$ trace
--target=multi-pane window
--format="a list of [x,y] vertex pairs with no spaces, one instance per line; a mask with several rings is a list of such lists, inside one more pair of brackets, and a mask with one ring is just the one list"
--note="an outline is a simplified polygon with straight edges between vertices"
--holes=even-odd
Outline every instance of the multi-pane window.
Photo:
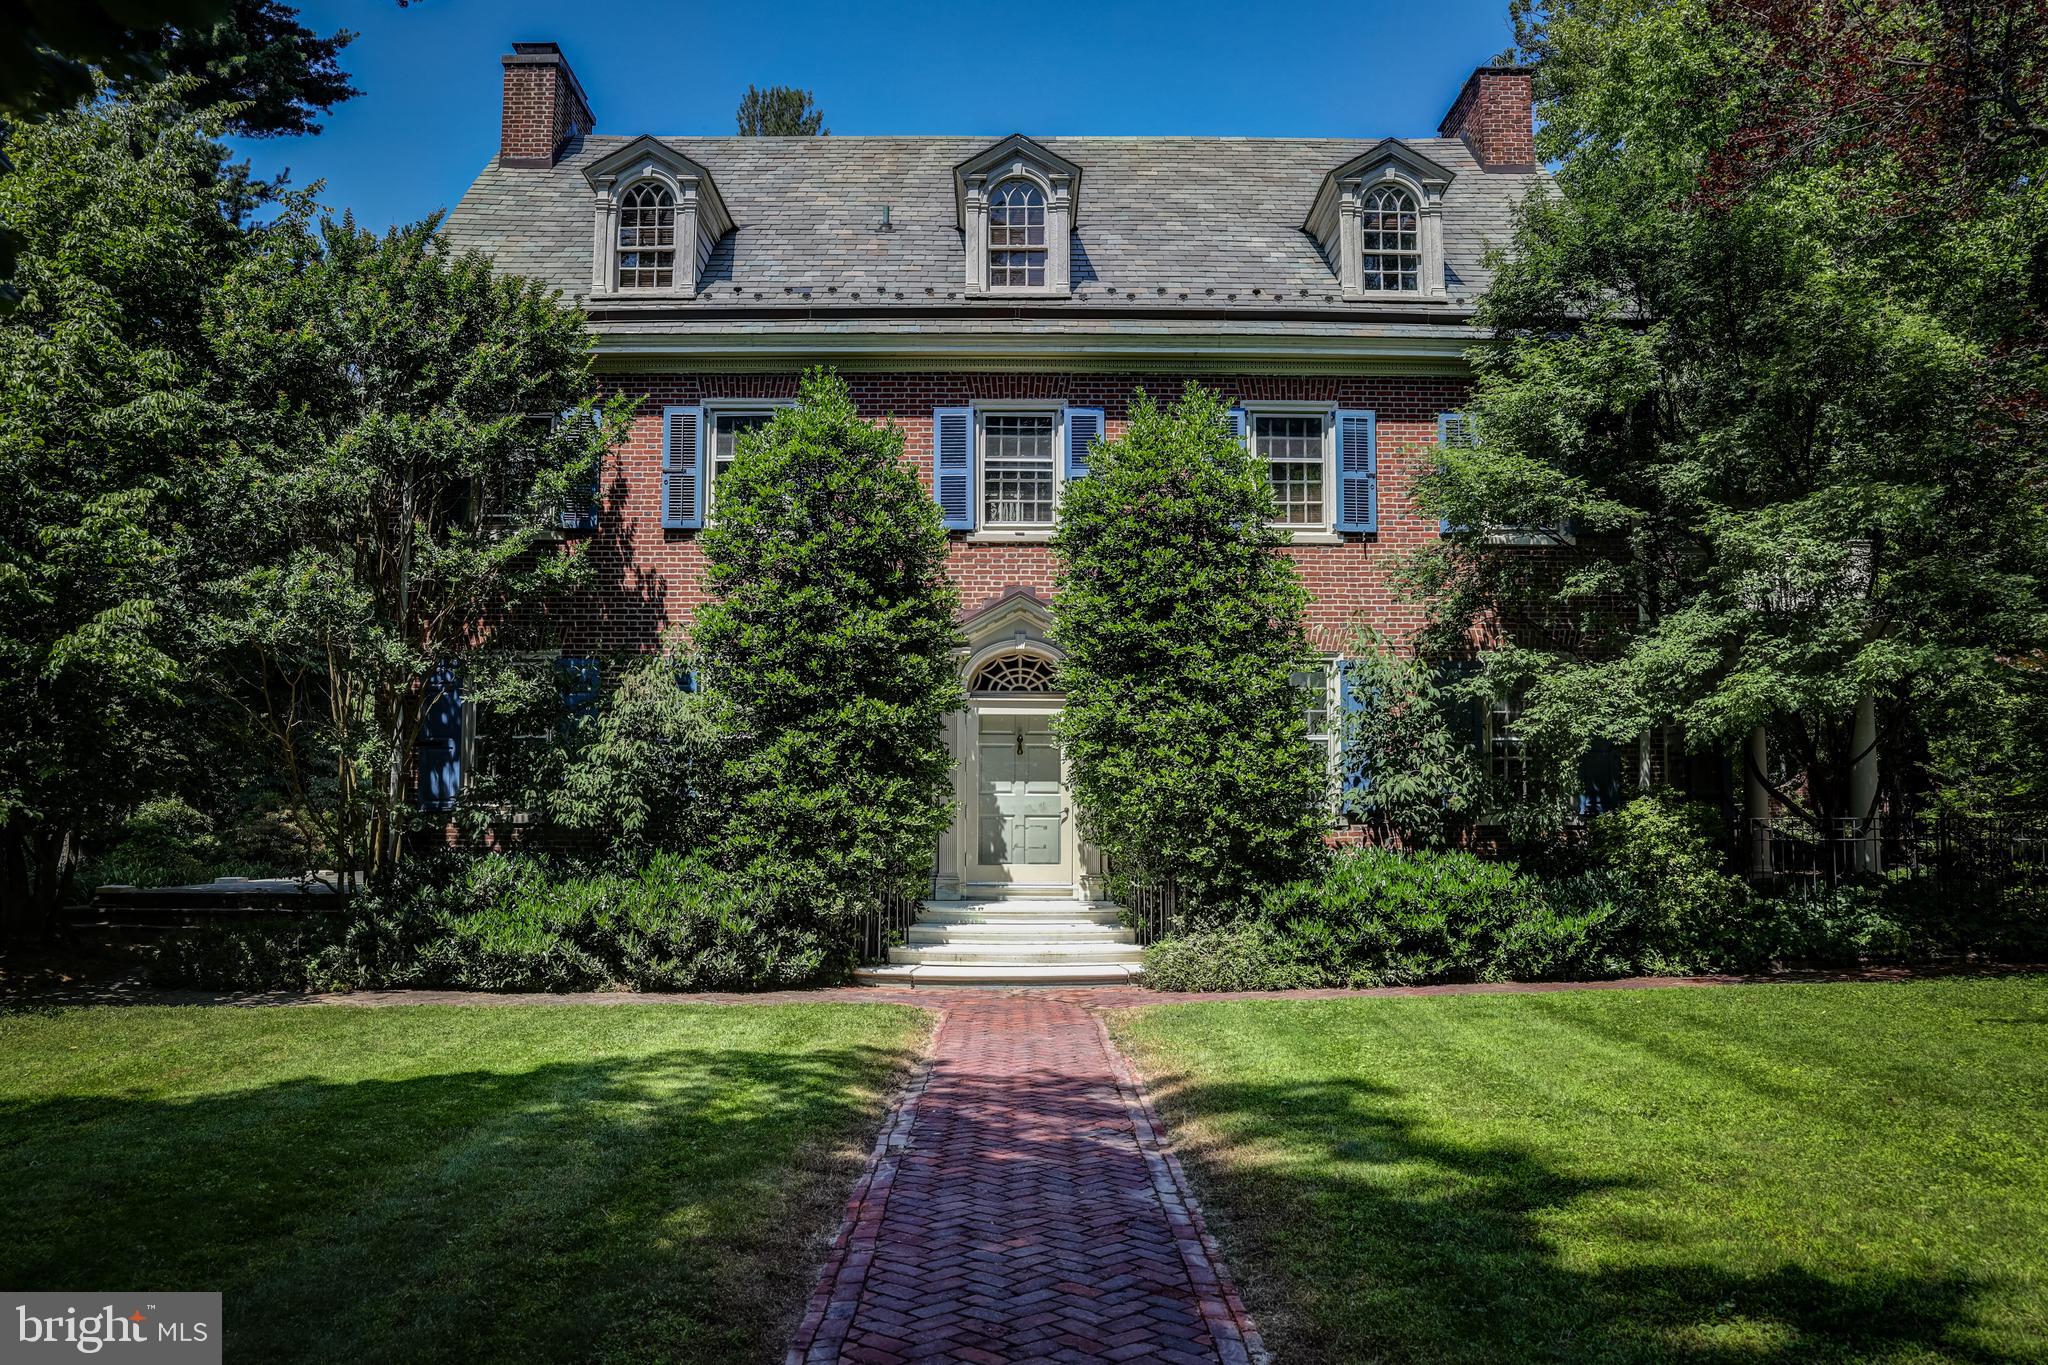
[[1490,775],[1506,792],[1516,796],[1527,796],[1529,766],[1526,739],[1521,730],[1522,698],[1513,695],[1494,699],[1489,709],[1487,727],[1488,762]]
[[1043,525],[1053,521],[1055,492],[1055,418],[1050,414],[988,413],[983,418],[983,523],[989,525]]
[[989,198],[989,283],[991,288],[1043,286],[1046,282],[1047,249],[1046,208],[1043,194],[1035,184],[1024,180],[1011,180],[998,187]]
[[1260,415],[1253,420],[1254,453],[1266,462],[1278,507],[1279,524],[1297,527],[1320,527],[1327,524],[1325,497],[1324,422],[1320,416]]
[[1365,196],[1362,220],[1363,238],[1363,287],[1369,291],[1418,291],[1420,287],[1420,261],[1419,222],[1414,199],[1407,191],[1393,186],[1380,186]]
[[1334,761],[1338,739],[1333,722],[1335,713],[1331,704],[1330,670],[1325,666],[1294,672],[1290,679],[1299,691],[1309,744],[1324,770],[1330,770]]
[[659,184],[643,183],[629,189],[620,203],[618,238],[618,287],[623,290],[673,288],[675,272],[676,210],[671,192]]
[[772,412],[764,411],[717,412],[711,421],[712,437],[710,483],[711,502],[715,504],[717,485],[734,461],[740,436],[764,426],[772,419]]

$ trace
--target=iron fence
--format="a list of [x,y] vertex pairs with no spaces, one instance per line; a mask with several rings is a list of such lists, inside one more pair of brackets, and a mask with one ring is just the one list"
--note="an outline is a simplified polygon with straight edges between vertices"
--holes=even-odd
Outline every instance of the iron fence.
[[1935,874],[1985,880],[2001,880],[2048,868],[2048,824],[1978,819],[1948,815],[1919,819],[1897,819],[1882,815],[1868,819],[1841,818],[1817,829],[1810,822],[1753,818],[1742,827],[1739,853],[1744,873],[1754,881],[1805,879],[1832,883],[1888,873]]
[[857,952],[859,962],[862,966],[887,964],[889,948],[905,943],[909,929],[921,907],[921,896],[904,890],[904,880],[900,879],[879,890],[861,919],[859,926]]
[[1119,875],[1112,873],[1112,886],[1117,891],[1126,926],[1132,929],[1138,944],[1146,945],[1185,931],[1188,926],[1188,910],[1173,878],[1150,878],[1143,874]]

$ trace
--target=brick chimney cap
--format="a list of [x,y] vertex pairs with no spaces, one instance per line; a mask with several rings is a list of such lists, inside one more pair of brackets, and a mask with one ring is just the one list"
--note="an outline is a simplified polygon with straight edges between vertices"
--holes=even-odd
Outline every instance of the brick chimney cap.
[[562,53],[558,44],[552,41],[516,41],[512,43],[513,52],[500,58],[505,67],[557,65],[580,107],[585,125],[594,128],[596,121],[586,94],[573,70]]

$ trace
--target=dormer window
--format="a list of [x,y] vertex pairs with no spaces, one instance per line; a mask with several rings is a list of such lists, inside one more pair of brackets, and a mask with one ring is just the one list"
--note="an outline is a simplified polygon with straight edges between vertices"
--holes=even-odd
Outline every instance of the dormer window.
[[674,288],[676,210],[673,195],[659,183],[644,182],[631,187],[622,198],[619,214],[617,279],[620,290]]
[[1362,285],[1365,291],[1418,292],[1421,261],[1419,218],[1414,197],[1404,188],[1384,184],[1370,191],[1365,198],[1361,217]]
[[585,166],[583,174],[593,193],[594,252],[592,262],[591,296],[626,295],[689,298],[698,294],[700,274],[716,243],[736,227],[707,168],[657,139],[643,135]]
[[1046,284],[1047,236],[1045,195],[1029,180],[1013,179],[998,187],[989,198],[989,284],[992,289],[1019,287],[1042,287]]
[[1443,302],[1448,294],[1444,259],[1442,218],[1444,196],[1455,174],[1397,139],[1386,139],[1326,175],[1303,227],[1314,238],[1340,284],[1345,298],[1355,300],[1402,296],[1409,300]]
[[955,167],[955,193],[966,258],[966,285],[969,296],[988,294],[1066,296],[1071,290],[1072,238],[1078,218],[1081,168],[1022,135],[1013,135]]

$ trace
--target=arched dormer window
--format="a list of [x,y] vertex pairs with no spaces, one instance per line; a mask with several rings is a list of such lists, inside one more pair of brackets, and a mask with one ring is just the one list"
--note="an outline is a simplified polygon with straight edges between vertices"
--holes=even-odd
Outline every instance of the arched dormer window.
[[1450,293],[1443,246],[1443,205],[1456,173],[1397,139],[1385,139],[1327,173],[1302,228],[1313,237],[1348,299],[1399,297],[1402,302],[1447,302]]
[[617,287],[622,290],[647,289],[673,289],[675,280],[676,232],[676,208],[673,194],[658,182],[645,181],[631,186],[621,198],[618,216]]
[[1079,221],[1081,167],[1023,135],[1011,135],[954,167],[956,204],[964,249],[965,282],[969,295],[1027,295],[1064,296],[1071,293],[1075,235]]
[[1417,292],[1420,287],[1421,248],[1419,216],[1415,200],[1407,189],[1394,185],[1380,185],[1365,195],[1361,214],[1362,284],[1366,291]]
[[989,284],[992,289],[1045,286],[1047,278],[1048,239],[1045,194],[1031,181],[1019,178],[1004,182],[989,195]]

